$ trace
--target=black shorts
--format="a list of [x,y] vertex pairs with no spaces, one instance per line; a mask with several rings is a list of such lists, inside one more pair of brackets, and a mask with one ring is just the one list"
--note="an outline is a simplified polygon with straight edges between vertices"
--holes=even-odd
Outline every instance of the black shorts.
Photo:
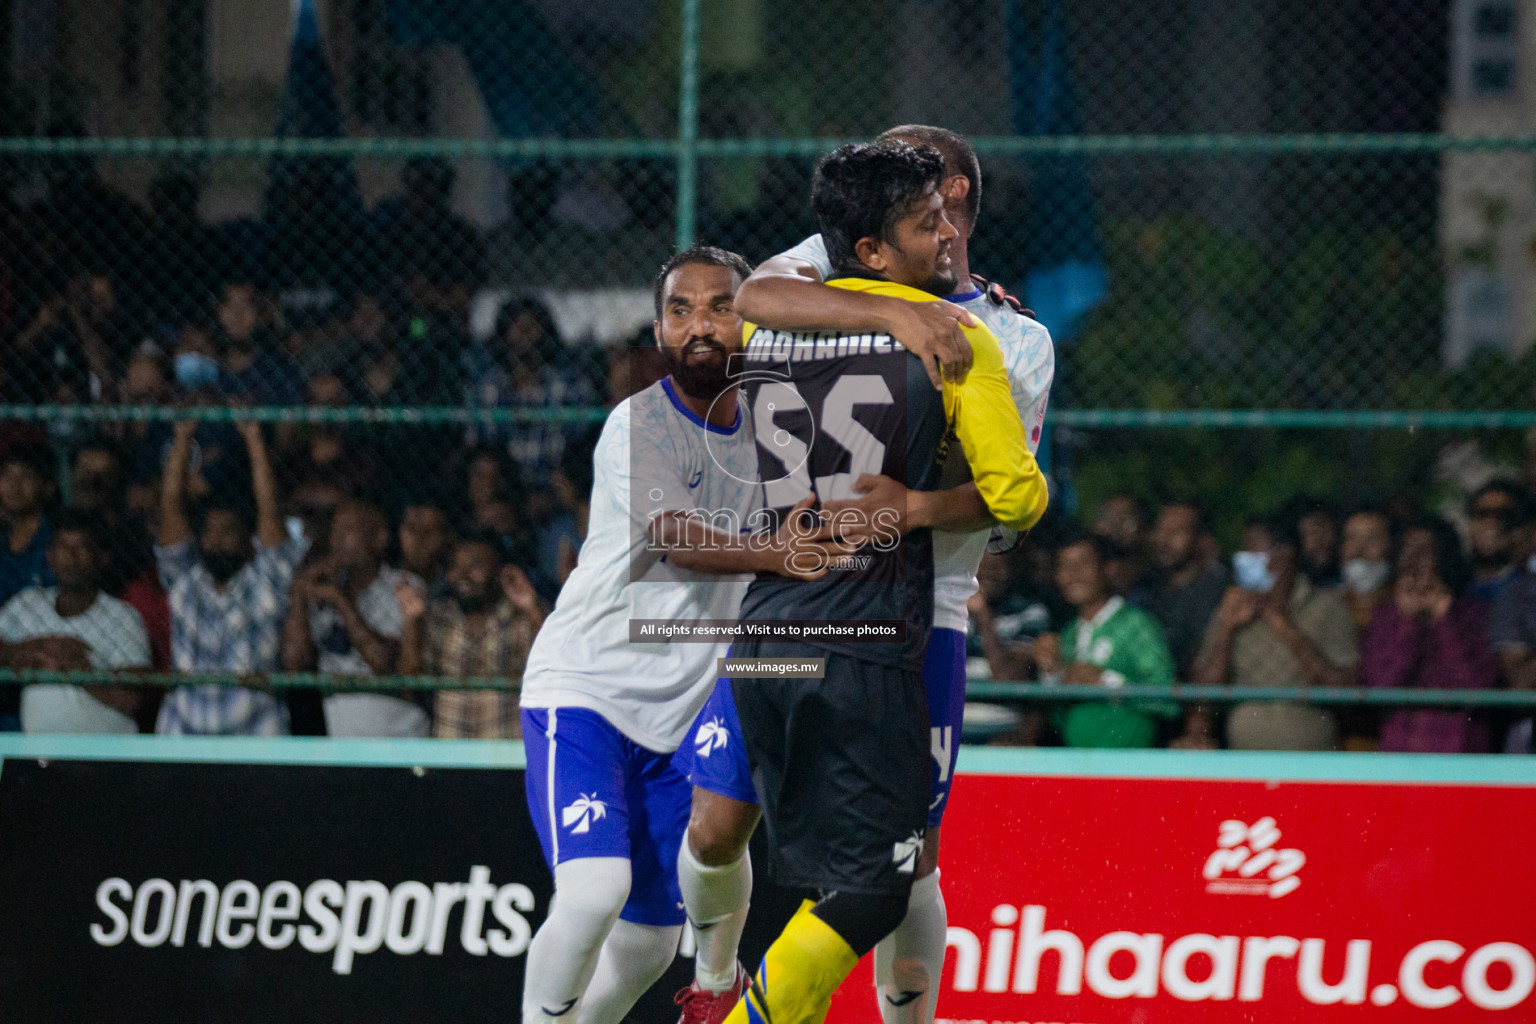
[[733,644],[732,657],[825,657],[825,679],[733,679],[732,687],[755,787],[761,802],[771,855],[770,869],[776,883],[788,887],[874,894],[904,894],[909,892],[926,825],[931,785],[928,712],[921,673],[862,661],[804,645],[778,642],[748,642]]

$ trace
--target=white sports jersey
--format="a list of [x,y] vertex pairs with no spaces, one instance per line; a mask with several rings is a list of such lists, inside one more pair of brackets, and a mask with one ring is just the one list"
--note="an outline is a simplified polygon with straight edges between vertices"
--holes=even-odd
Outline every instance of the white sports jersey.
[[755,444],[746,409],[741,406],[735,426],[727,429],[705,423],[679,402],[668,378],[622,402],[609,416],[594,451],[594,483],[588,531],[575,568],[532,646],[523,679],[521,704],[530,708],[579,707],[597,712],[637,744],[657,752],[675,751],[712,689],[716,658],[725,654],[725,643],[631,643],[630,620],[735,619],[751,576],[706,574],[676,568],[659,552],[647,550],[648,525],[659,512],[701,509],[718,528],[748,529],[761,506]]
[[[968,310],[996,335],[1002,351],[1013,397],[1028,435],[1029,450],[1033,453],[1038,449],[1054,373],[1054,350],[1048,330],[1036,321],[990,301],[979,289],[973,288],[947,299]],[[934,627],[966,631],[968,615],[966,603],[978,587],[975,573],[986,550],[989,529],[966,534],[935,531],[933,539],[935,578]],[[834,272],[821,235],[809,237],[783,254],[813,264],[825,280]]]

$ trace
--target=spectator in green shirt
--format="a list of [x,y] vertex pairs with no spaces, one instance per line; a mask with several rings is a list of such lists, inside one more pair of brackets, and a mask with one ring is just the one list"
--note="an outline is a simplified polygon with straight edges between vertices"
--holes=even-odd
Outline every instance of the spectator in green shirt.
[[[1171,685],[1174,677],[1173,661],[1156,620],[1111,591],[1104,567],[1116,558],[1113,541],[1093,535],[1070,536],[1057,551],[1056,582],[1062,596],[1076,609],[1076,616],[1059,636],[1043,635],[1035,644],[1036,659],[1045,678],[1071,685],[1097,685],[1115,689],[1148,685]],[[1177,718],[1178,706],[1170,702],[1116,699],[1075,702],[1058,711],[1055,722],[1065,744],[1072,747],[1145,748],[1157,745],[1159,721]]]

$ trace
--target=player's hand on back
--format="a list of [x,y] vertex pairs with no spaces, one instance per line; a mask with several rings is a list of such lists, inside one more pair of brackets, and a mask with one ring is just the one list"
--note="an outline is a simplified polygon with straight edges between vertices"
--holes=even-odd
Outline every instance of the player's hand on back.
[[908,489],[901,482],[886,476],[866,473],[858,477],[853,486],[856,497],[822,503],[823,516],[832,537],[842,540],[849,551],[855,550],[878,535],[888,535],[892,529],[903,535],[908,531]]
[[897,300],[890,315],[890,332],[893,338],[909,351],[919,356],[935,388],[942,389],[943,379],[962,381],[972,365],[973,353],[960,325],[976,327],[981,324],[962,307],[943,300],[921,303]]
[[764,569],[789,578],[807,581],[818,579],[826,573],[832,560],[848,553],[849,548],[833,539],[831,531],[821,514],[812,507],[816,500],[814,494],[805,497],[786,513],[778,529],[770,538],[764,549]]

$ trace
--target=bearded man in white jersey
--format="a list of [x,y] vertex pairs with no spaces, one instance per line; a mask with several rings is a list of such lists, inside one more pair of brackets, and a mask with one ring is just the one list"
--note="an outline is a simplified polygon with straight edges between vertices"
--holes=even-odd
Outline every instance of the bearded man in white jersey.
[[742,328],[732,297],[750,269],[739,255],[704,246],[677,255],[664,266],[656,282],[656,337],[670,376],[619,404],[609,416],[593,454],[595,483],[588,532],[575,568],[530,651],[521,694],[529,809],[555,879],[555,899],[528,952],[523,1003],[523,1023],[617,1024],[673,959],[683,921],[673,863],[688,813],[688,784],[670,757],[706,696],[721,644],[634,642],[631,620],[734,620],[751,573],[785,571],[801,541],[785,533],[756,546],[743,543],[761,501],[752,432],[727,374],[729,357],[740,349]]
[[[587,536],[574,569],[530,652],[521,690],[529,809],[555,880],[555,899],[528,952],[523,1003],[523,1024],[618,1024],[675,955],[684,918],[675,865],[690,809],[690,783],[670,759],[710,692],[723,643],[654,642],[642,622],[736,621],[747,583],[760,572],[814,580],[843,548],[793,515],[777,533],[754,531],[762,499],[753,431],[731,378],[730,357],[742,348],[742,321],[734,309],[734,294],[751,269],[739,255],[705,245],[669,259],[656,279],[654,333],[670,375],[621,403],[610,415],[594,451],[594,488]],[[931,365],[959,358],[941,328],[927,332]]]
[[[928,831],[916,870],[906,920],[874,949],[877,995],[884,1024],[932,1024],[948,924],[939,883],[938,858],[940,831],[958,751],[964,708],[966,601],[977,589],[975,571],[990,543],[998,551],[1017,540],[998,528],[955,532],[965,524],[963,489],[909,493],[898,481],[867,475],[854,484],[860,499],[823,504],[826,516],[855,509],[854,522],[871,522],[877,509],[906,508],[909,527],[934,527],[935,600],[933,626],[923,672],[928,701],[933,759]],[[679,994],[683,1024],[719,1024],[736,1002],[745,972],[737,965],[737,948],[750,901],[752,872],[746,846],[760,815],[729,684],[719,682],[677,757],[694,786],[691,820],[678,860],[681,889],[697,944],[694,984]],[[1054,353],[1048,332],[993,286],[970,274],[967,244],[980,212],[980,164],[965,137],[941,128],[906,124],[879,137],[933,146],[944,156],[944,213],[960,232],[949,248],[957,280],[974,286],[947,298],[987,326],[997,337],[1031,453],[1038,447],[1054,370]],[[742,287],[736,304],[748,321],[783,330],[859,330],[884,322],[891,299],[822,285],[833,269],[819,234],[763,264]]]

